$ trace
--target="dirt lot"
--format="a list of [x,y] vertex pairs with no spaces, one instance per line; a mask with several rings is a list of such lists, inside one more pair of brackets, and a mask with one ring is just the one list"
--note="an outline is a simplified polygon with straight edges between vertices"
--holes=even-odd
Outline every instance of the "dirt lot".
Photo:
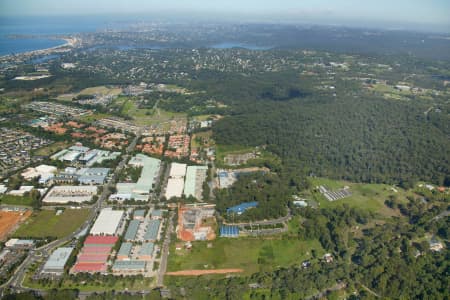
[[166,275],[177,276],[197,276],[211,274],[219,274],[238,273],[243,272],[243,269],[214,269],[210,270],[185,270],[173,272],[167,272]]
[[21,212],[0,211],[0,240],[5,238],[11,231],[17,227],[17,225],[25,220],[31,215],[31,211],[27,210],[28,211],[22,212]]

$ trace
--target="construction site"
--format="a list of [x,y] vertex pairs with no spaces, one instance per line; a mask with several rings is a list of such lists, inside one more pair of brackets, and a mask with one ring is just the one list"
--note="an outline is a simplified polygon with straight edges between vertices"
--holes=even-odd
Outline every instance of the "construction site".
[[178,209],[178,218],[177,235],[178,239],[185,241],[212,240],[216,238],[215,230],[216,222],[214,215],[215,211],[215,204],[200,203],[196,204],[191,204],[183,205],[179,204]]

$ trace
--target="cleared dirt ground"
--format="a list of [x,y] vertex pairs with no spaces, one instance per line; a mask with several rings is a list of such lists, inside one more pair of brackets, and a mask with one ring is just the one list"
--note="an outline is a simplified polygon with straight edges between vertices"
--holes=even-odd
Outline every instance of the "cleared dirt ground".
[[238,273],[243,272],[243,269],[214,269],[210,270],[185,270],[173,272],[168,272],[164,275],[179,276],[197,276],[211,274],[219,274]]
[[20,212],[0,211],[0,240],[5,238],[11,231],[17,227],[17,225],[25,220],[31,215],[31,211]]

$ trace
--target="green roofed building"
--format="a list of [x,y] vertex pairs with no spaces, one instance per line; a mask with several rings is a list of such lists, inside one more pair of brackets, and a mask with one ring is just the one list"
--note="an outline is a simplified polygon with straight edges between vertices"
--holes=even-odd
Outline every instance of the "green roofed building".
[[119,183],[116,185],[117,193],[110,196],[110,200],[123,201],[132,199],[138,201],[148,201],[150,191],[152,191],[154,187],[154,183],[159,174],[161,164],[160,160],[153,158],[147,156],[142,154],[138,154],[130,160],[129,165],[135,167],[143,167],[139,178],[136,183]]
[[143,220],[145,217],[145,210],[136,210],[135,209],[134,214],[133,216],[135,220]]
[[123,242],[118,252],[117,256],[117,260],[124,260],[129,259],[130,255],[131,255],[131,251],[133,246],[132,243],[126,242],[124,244]]
[[124,238],[125,241],[132,241],[136,240],[136,236],[139,228],[140,222],[139,220],[131,220],[129,224],[126,232]]
[[144,243],[138,253],[139,257],[140,260],[144,260],[147,261],[151,260],[153,255],[154,249],[154,243],[150,242],[146,242],[148,243]]
[[184,190],[184,194],[186,197],[193,196],[198,200],[202,200],[202,188],[203,184],[206,179],[207,172],[208,168],[207,166],[188,166],[185,179]]
[[151,241],[153,242],[157,240],[160,224],[161,223],[160,220],[150,220],[149,224],[148,224],[146,232],[144,236],[144,240],[147,241]]
[[162,210],[158,209],[154,209],[151,213],[152,220],[153,219],[161,219],[163,214]]
[[112,271],[114,274],[121,275],[134,275],[139,274],[145,271],[146,266],[146,262],[141,260],[131,260],[129,261],[115,261],[115,262],[112,267]]

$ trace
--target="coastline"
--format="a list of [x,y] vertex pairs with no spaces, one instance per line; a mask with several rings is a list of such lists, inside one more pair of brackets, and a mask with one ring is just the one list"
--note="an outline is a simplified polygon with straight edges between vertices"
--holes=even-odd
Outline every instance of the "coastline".
[[60,39],[63,40],[67,43],[48,48],[29,51],[19,53],[15,54],[11,54],[1,55],[0,58],[5,59],[22,56],[27,57],[31,56],[44,55],[48,55],[56,52],[57,53],[65,52],[69,51],[73,48],[79,43],[82,41],[79,38],[75,37],[66,37]]

